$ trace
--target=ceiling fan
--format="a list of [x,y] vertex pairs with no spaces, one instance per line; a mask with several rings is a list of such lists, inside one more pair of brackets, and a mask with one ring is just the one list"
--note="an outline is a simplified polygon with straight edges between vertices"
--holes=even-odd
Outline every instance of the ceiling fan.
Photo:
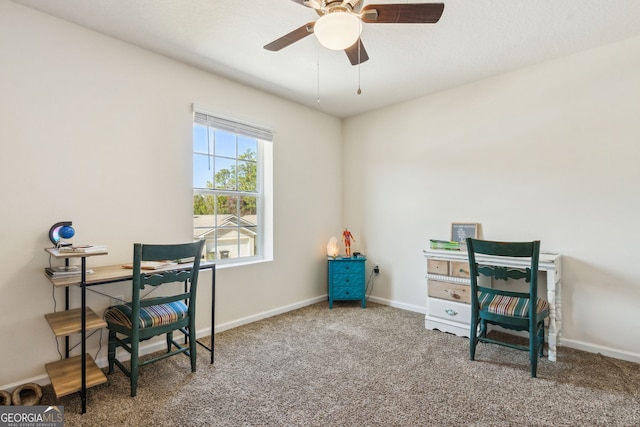
[[310,22],[264,46],[265,50],[278,51],[314,33],[322,45],[332,50],[344,50],[353,66],[369,60],[368,55],[360,38],[363,23],[435,23],[439,21],[444,9],[444,3],[412,3],[390,4],[372,4],[363,6],[361,0],[291,0],[296,3],[314,9],[320,17],[315,21]]

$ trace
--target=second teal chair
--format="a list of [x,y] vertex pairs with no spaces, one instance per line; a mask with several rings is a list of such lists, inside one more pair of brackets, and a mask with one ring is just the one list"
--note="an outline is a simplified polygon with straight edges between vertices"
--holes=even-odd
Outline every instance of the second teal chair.
[[[467,238],[467,246],[470,268],[471,296],[470,355],[470,359],[474,360],[478,342],[493,343],[529,352],[531,377],[536,377],[538,356],[542,356],[544,345],[544,320],[549,314],[549,306],[546,300],[538,297],[537,279],[538,273],[540,242],[498,242]],[[488,325],[498,325],[507,329],[528,332],[529,344],[524,346],[487,337]],[[505,284],[526,281],[527,291],[502,290],[489,286],[482,286],[478,280],[480,275],[488,277],[495,282],[503,280]],[[515,258],[529,259],[527,269],[509,268],[509,259]],[[475,260],[478,254],[492,256],[479,263]]]
[[[109,374],[113,373],[115,364],[130,378],[131,397],[136,395],[139,367],[178,354],[183,353],[190,357],[191,371],[196,372],[195,305],[200,262],[204,241],[192,243],[163,245],[134,244],[132,290],[131,303],[109,307],[105,313],[105,318],[109,332],[108,349]],[[166,333],[167,352],[143,361],[139,361],[139,350],[140,342]],[[160,261],[186,259],[194,258],[193,268],[189,270],[159,271],[142,269],[142,262],[147,261]],[[177,282],[181,284],[171,286],[172,293],[163,292],[163,296],[146,298],[141,294],[147,286],[154,288],[167,284]],[[129,369],[116,356],[116,350],[119,346],[131,354]],[[189,345],[183,345],[173,339],[173,331],[184,333]]]

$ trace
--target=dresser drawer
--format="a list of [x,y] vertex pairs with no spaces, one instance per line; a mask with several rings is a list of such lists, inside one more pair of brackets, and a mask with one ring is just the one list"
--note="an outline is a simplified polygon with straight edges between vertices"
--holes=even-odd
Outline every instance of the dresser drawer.
[[433,274],[442,275],[446,276],[449,275],[449,261],[443,260],[427,259],[427,269],[428,273]]
[[455,277],[466,278],[470,278],[469,263],[464,261],[451,261],[451,276]]
[[364,296],[364,290],[360,287],[335,287],[332,292],[333,296],[333,299],[339,300],[346,299],[346,300],[359,299]]
[[465,303],[469,304],[471,299],[470,296],[470,286],[468,285],[432,280],[428,280],[428,296],[448,300]]
[[348,287],[357,286],[362,283],[362,274],[334,274],[332,278],[332,286],[337,288],[338,287]]
[[429,316],[443,319],[464,324],[468,326],[470,322],[471,314],[471,305],[437,298],[428,298],[428,310]]
[[364,262],[356,262],[346,261],[344,262],[336,262],[333,266],[333,271],[332,269],[334,275],[346,274],[361,275],[364,273]]

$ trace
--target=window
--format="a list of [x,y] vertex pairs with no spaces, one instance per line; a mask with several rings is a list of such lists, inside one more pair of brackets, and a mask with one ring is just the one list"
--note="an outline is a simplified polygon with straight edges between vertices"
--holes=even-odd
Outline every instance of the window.
[[201,112],[194,107],[193,142],[193,224],[194,240],[205,240],[205,259],[223,262],[251,261],[271,258],[272,249],[270,223],[271,213],[269,196],[271,192],[271,152],[272,132],[261,128]]

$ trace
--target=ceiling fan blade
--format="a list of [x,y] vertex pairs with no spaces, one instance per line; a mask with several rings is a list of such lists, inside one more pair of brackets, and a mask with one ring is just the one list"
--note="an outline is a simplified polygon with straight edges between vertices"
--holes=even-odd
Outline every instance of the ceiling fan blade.
[[345,50],[345,54],[346,53],[352,65],[357,65],[366,61],[369,59],[368,55],[365,49],[361,39],[358,40],[360,41],[355,43],[350,47]]
[[380,4],[378,5],[372,4],[364,6],[361,11],[362,15],[362,21],[368,23],[435,23],[439,21],[444,9],[444,3],[410,3],[408,4]]
[[313,33],[313,29],[315,22],[310,22],[268,44],[264,46],[264,49],[272,51],[278,51],[296,42]]
[[301,5],[315,9],[317,9],[321,8],[321,3],[317,0],[292,0],[292,1]]

